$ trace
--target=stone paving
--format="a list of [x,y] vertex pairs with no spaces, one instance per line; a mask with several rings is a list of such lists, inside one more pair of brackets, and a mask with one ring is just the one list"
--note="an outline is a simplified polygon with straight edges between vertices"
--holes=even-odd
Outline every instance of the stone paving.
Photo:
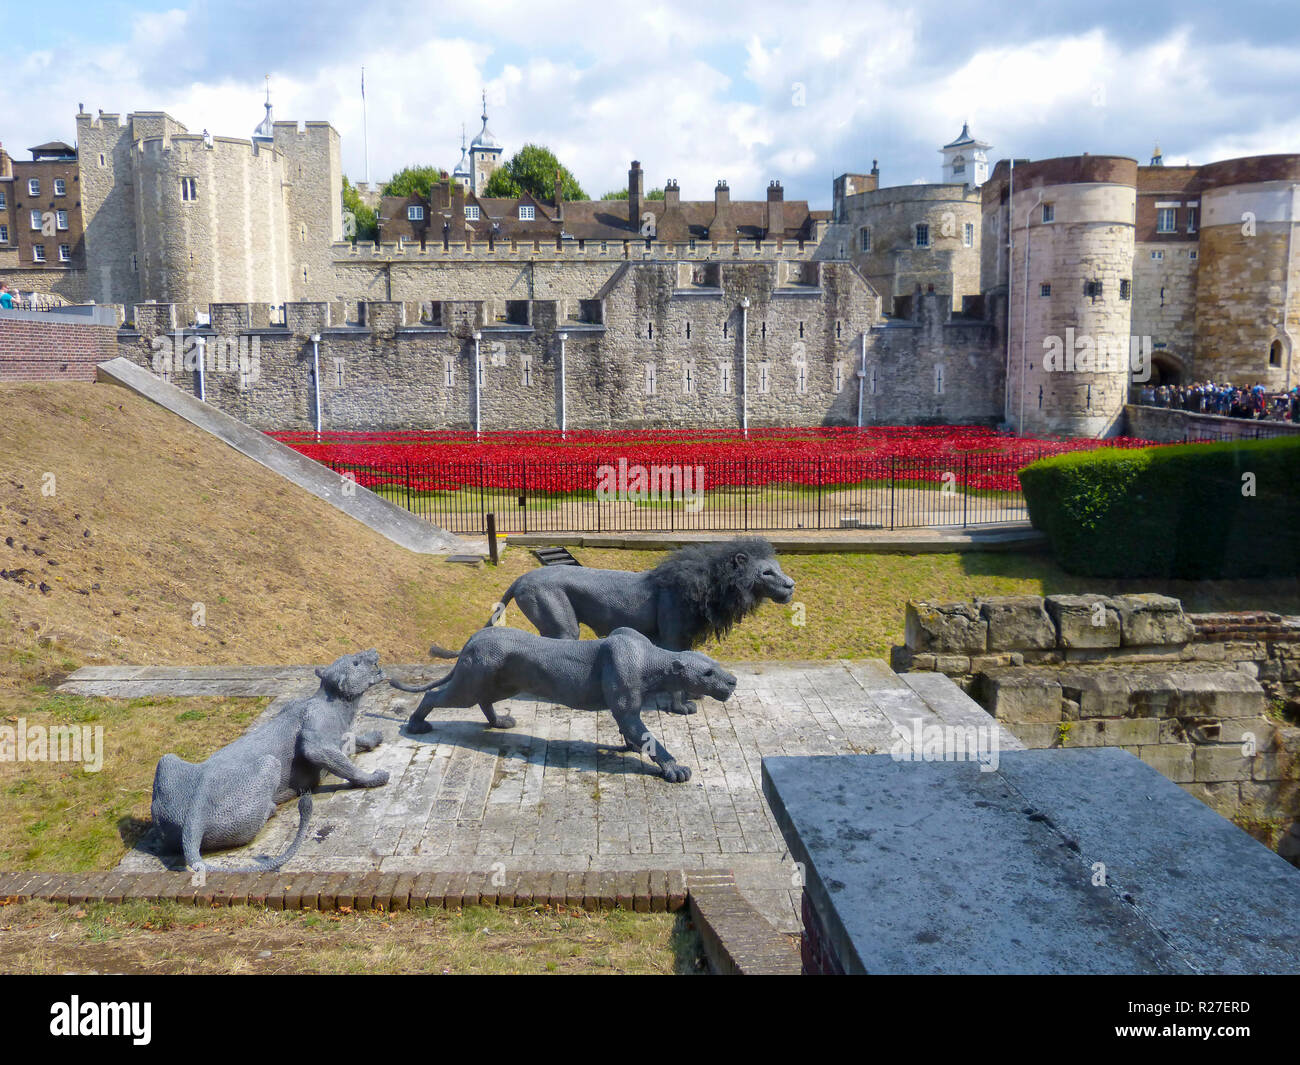
[[[1002,750],[1023,746],[941,674],[896,675],[880,660],[838,662],[749,664],[732,667],[740,680],[735,695],[724,705],[707,699],[693,717],[648,711],[645,724],[694,773],[689,783],[669,784],[639,752],[624,752],[611,714],[582,712],[521,698],[502,705],[518,722],[511,731],[488,731],[477,708],[436,710],[429,715],[433,733],[411,738],[400,731],[418,696],[378,687],[365,697],[356,729],[380,728],[385,742],[356,759],[365,769],[387,768],[391,782],[375,790],[350,789],[332,777],[318,790],[311,832],[286,871],[499,872],[733,869],[739,890],[777,929],[799,930],[797,874],[761,790],[761,758],[771,755],[872,753],[890,750],[896,724],[912,730],[915,722],[995,728]],[[287,699],[315,689],[311,667],[88,667],[72,675],[61,689],[88,695],[276,695],[261,721]],[[236,866],[242,856],[278,853],[296,831],[296,807],[286,803],[251,847],[214,856],[213,868]],[[154,854],[149,837],[118,866],[123,872],[179,868],[179,858]],[[419,682],[440,675],[446,666],[388,667],[392,675]]]

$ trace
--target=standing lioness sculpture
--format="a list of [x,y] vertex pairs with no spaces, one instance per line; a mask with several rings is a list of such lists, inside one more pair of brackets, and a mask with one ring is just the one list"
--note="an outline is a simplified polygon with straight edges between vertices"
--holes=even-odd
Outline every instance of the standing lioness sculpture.
[[360,787],[378,787],[389,780],[387,771],[364,772],[349,760],[349,748],[366,751],[381,743],[378,730],[353,737],[351,730],[359,700],[366,691],[387,678],[378,665],[378,652],[373,650],[339,658],[327,668],[314,670],[322,682],[314,695],[289,702],[275,717],[195,765],[169,753],[158,762],[153,785],[152,820],[168,850],[181,850],[190,870],[204,870],[201,851],[247,845],[258,835],[279,804],[299,795],[299,826],[294,841],[280,854],[237,871],[274,871],[290,859],[304,840],[312,807],[311,791],[327,770]]
[[424,694],[406,727],[414,735],[432,730],[425,718],[433,708],[479,706],[491,728],[513,728],[513,717],[496,713],[494,704],[522,693],[584,711],[610,710],[629,749],[640,749],[657,764],[668,782],[688,781],[691,773],[649,732],[641,718],[642,708],[654,704],[653,697],[662,693],[727,700],[735,690],[736,678],[708,656],[692,651],[670,652],[656,646],[633,628],[617,628],[606,638],[597,640],[553,639],[503,627],[489,627],[474,633],[460,652],[452,672],[422,687],[389,681],[400,690]]

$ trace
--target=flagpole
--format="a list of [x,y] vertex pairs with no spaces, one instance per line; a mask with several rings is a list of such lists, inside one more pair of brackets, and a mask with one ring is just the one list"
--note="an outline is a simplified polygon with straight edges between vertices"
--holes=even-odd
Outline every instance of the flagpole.
[[368,192],[370,189],[370,177],[368,147],[368,128],[366,110],[364,76],[364,67],[362,67],[361,74],[361,93],[363,108],[363,148],[365,156],[365,181]]

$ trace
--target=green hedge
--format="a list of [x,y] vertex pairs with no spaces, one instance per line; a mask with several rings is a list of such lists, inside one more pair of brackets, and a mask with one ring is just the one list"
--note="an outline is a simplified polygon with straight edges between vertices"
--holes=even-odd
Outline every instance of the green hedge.
[[[1047,535],[1059,563],[1070,573],[1101,577],[1232,578],[1300,574],[1300,435],[1270,439],[1128,450],[1110,448],[1064,454],[1036,462],[1019,472],[1032,523]],[[1246,474],[1254,474],[1254,495],[1246,494]]]

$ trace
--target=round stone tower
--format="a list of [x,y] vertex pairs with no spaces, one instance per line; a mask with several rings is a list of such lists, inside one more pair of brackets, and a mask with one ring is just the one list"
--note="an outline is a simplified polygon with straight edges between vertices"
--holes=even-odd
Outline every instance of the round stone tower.
[[1007,286],[1007,421],[1017,432],[1102,437],[1119,431],[1129,380],[1137,162],[1125,157],[1085,155],[1044,160],[1016,166],[1010,175],[1001,163],[984,189],[987,225],[990,204],[1001,215],[997,229],[1011,235],[1009,282]]
[[1289,154],[1232,159],[1199,168],[1200,212],[1196,306],[1195,377],[1244,385],[1262,383],[1272,390],[1284,390],[1300,382],[1300,367],[1293,353],[1300,326],[1300,265],[1295,237],[1300,217],[1300,155]]

